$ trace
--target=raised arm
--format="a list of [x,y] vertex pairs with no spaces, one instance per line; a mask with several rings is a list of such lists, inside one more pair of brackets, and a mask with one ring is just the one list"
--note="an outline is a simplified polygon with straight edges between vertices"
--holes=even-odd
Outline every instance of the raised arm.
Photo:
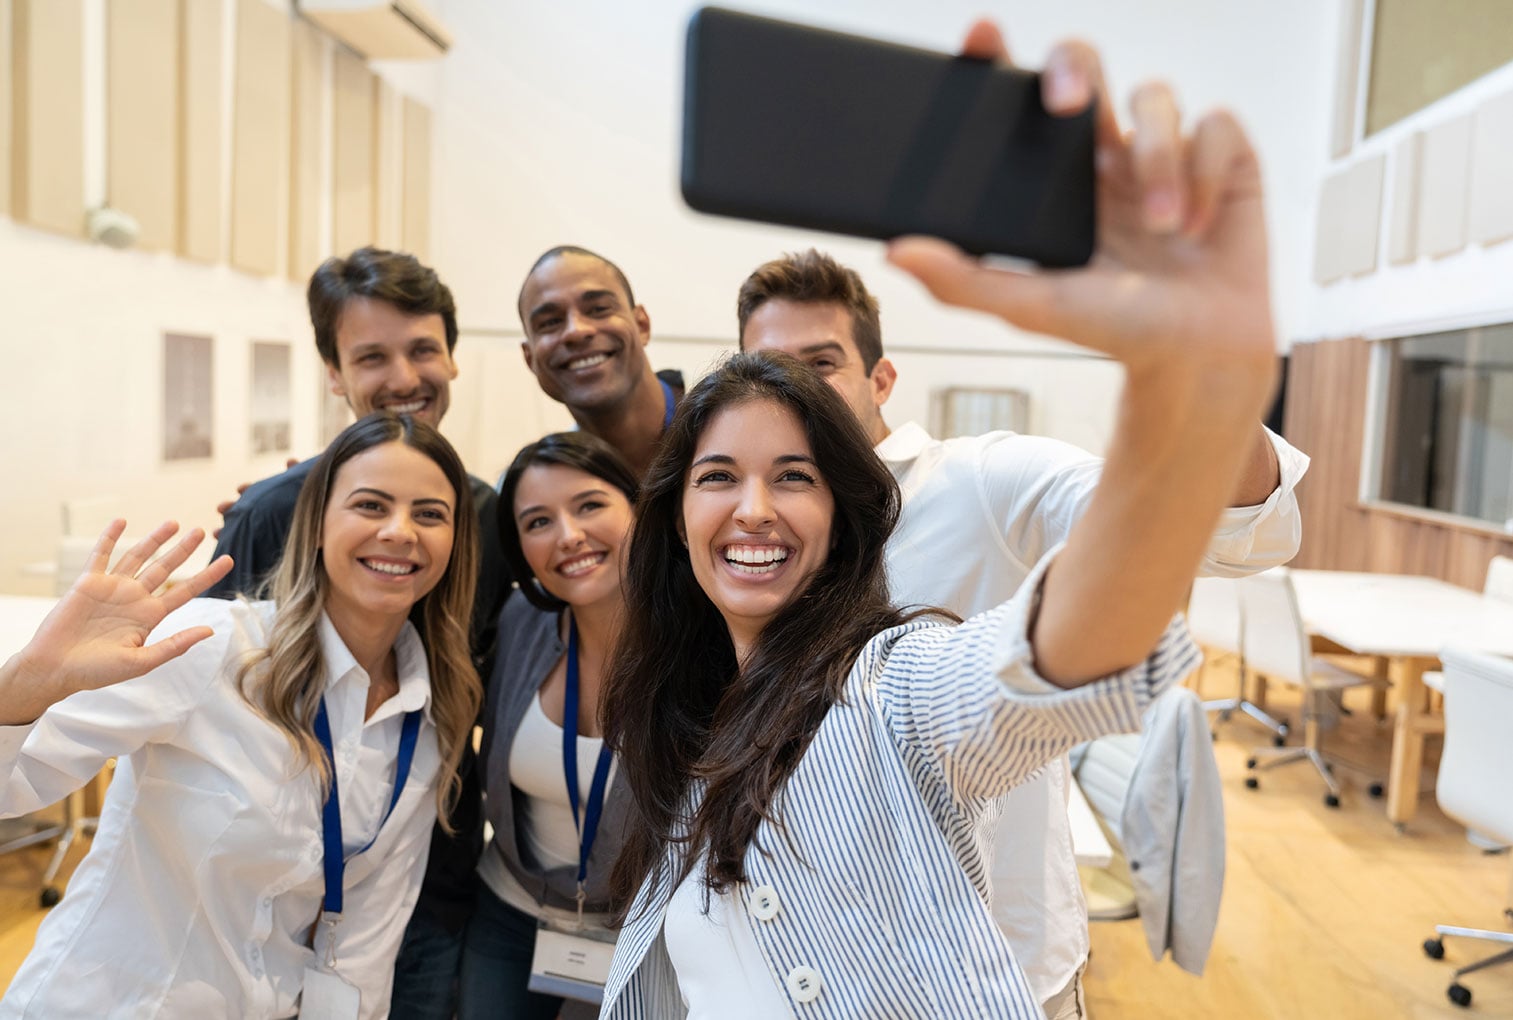
[[230,558],[221,557],[190,579],[159,594],[158,590],[201,542],[205,534],[197,528],[156,559],[152,558],[178,529],[176,523],[166,521],[109,567],[111,554],[127,523],[116,519],[102,534],[82,575],[49,614],[27,646],[0,666],[0,726],[25,725],[35,720],[52,705],[76,692],[109,686],[146,673],[180,655],[212,633],[209,627],[195,626],[148,645],[148,635],[169,614],[219,580],[232,567]]
[[[1171,89],[1160,83],[1137,88],[1131,103],[1132,130],[1122,135],[1109,100],[1097,53],[1084,43],[1058,46],[1046,63],[1043,98],[1051,112],[1072,113],[1097,100],[1098,247],[1089,266],[1079,270],[1017,273],[987,268],[940,241],[914,238],[895,241],[888,256],[945,302],[989,312],[1020,328],[1064,338],[1120,360],[1127,374],[1115,431],[1098,487],[1046,577],[1032,635],[1036,671],[1055,684],[1070,688],[1145,660],[1179,608],[1224,508],[1276,484],[1276,468],[1258,442],[1259,420],[1273,388],[1277,356],[1271,318],[1266,236],[1258,162],[1241,128],[1228,112],[1208,113],[1185,138]],[[1005,50],[996,29],[985,21],[973,27],[965,49],[973,55],[1003,57]]]

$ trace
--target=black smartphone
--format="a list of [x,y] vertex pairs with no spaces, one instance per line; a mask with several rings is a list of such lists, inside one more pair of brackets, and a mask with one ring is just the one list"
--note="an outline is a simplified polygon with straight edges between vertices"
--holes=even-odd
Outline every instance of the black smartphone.
[[1085,264],[1095,245],[1093,110],[1071,117],[1052,117],[1041,104],[1039,75],[975,60],[706,6],[695,13],[687,31],[681,188],[688,205],[700,211],[785,225],[884,239],[912,233],[940,236],[975,254],[994,253],[1030,259],[1044,266],[1061,267]]

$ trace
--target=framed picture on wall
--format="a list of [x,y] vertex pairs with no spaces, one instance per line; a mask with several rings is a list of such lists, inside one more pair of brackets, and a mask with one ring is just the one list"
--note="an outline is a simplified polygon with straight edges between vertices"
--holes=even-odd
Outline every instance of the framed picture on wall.
[[211,337],[168,333],[164,335],[163,440],[163,456],[165,461],[211,458],[214,450],[213,377],[213,346]]
[[291,351],[289,342],[256,341],[252,345],[251,355],[250,432],[251,451],[253,455],[289,451],[291,447]]

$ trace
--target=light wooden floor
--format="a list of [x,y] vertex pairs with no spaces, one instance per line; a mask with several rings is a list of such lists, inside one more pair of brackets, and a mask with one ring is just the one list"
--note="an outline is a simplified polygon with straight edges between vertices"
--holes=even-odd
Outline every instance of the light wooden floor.
[[[1347,795],[1338,811],[1322,805],[1323,786],[1307,765],[1290,765],[1266,774],[1258,792],[1243,788],[1247,749],[1268,741],[1259,726],[1237,719],[1222,727],[1215,749],[1225,784],[1228,839],[1227,881],[1216,941],[1204,977],[1195,979],[1168,962],[1151,962],[1138,921],[1094,923],[1087,992],[1093,1020],[1211,1020],[1287,1020],[1314,1018],[1370,1019],[1513,1015],[1513,965],[1479,972],[1464,979],[1475,995],[1470,1011],[1452,1006],[1444,995],[1453,968],[1496,950],[1450,938],[1443,962],[1426,958],[1419,945],[1438,922],[1507,929],[1501,914],[1513,865],[1508,855],[1488,856],[1473,848],[1427,795],[1407,835],[1395,835],[1380,802],[1367,799],[1362,778],[1343,772]],[[7,985],[31,944],[43,912],[37,908],[35,884],[48,854],[42,849],[0,857],[0,987]],[[1390,731],[1371,720],[1362,699],[1357,709],[1329,739],[1329,746],[1385,772]],[[1232,676],[1211,668],[1205,682],[1210,696],[1218,696],[1234,683]],[[1284,712],[1292,708],[1285,691],[1273,692],[1273,705]]]

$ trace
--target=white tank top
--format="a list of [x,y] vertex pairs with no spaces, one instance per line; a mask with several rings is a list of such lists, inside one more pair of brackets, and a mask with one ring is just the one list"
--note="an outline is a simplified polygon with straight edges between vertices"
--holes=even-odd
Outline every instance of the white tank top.
[[664,918],[664,940],[690,1020],[771,1020],[794,1015],[785,992],[768,968],[750,926],[754,923],[741,897],[732,889],[721,895],[709,894],[709,913],[704,914],[704,869],[701,863],[678,886],[669,901]]
[[[578,865],[579,839],[567,793],[562,760],[563,729],[548,718],[541,707],[539,695],[532,699],[514,738],[509,761],[510,781],[526,796],[515,822],[522,844],[543,868]],[[495,896],[519,911],[551,919],[576,918],[576,913],[542,908],[507,870],[495,852],[484,853],[478,872]],[[602,738],[579,735],[577,741],[580,812],[586,804],[603,742]],[[613,783],[618,761],[612,763],[606,789]],[[609,915],[586,914],[585,920],[605,921]]]

